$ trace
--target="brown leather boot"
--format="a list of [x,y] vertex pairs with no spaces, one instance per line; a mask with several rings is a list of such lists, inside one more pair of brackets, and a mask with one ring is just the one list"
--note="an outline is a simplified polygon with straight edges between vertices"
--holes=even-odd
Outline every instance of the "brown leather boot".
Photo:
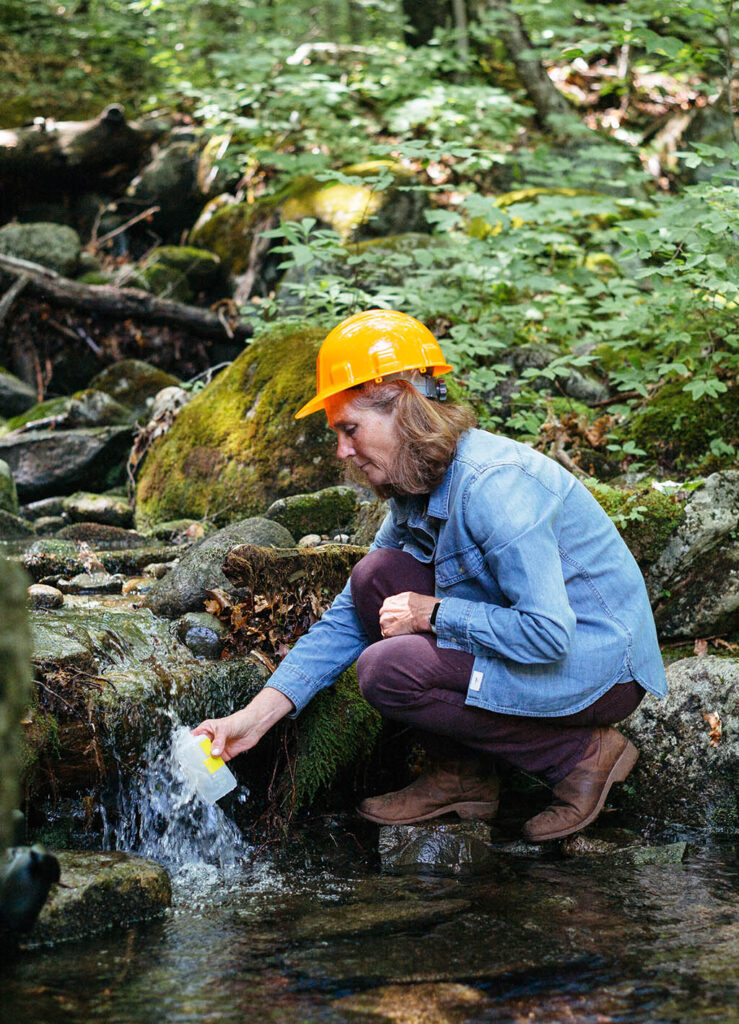
[[499,794],[498,778],[490,771],[484,774],[468,763],[462,762],[447,762],[423,774],[402,790],[364,799],[357,808],[358,813],[366,819],[382,824],[409,824],[427,820],[449,813],[455,813],[462,819],[491,818],[497,813]]
[[583,758],[569,774],[552,788],[556,801],[546,809],[526,822],[523,827],[523,833],[530,841],[537,842],[561,838],[584,828],[596,818],[602,809],[609,791],[613,783],[625,780],[638,758],[638,752],[634,745],[614,728],[597,728]]

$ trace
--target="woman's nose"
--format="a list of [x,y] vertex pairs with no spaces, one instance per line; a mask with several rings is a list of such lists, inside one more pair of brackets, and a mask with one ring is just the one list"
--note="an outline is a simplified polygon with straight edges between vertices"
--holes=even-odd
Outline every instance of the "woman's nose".
[[354,450],[349,439],[341,436],[338,438],[337,451],[337,457],[342,460],[353,455],[354,454]]

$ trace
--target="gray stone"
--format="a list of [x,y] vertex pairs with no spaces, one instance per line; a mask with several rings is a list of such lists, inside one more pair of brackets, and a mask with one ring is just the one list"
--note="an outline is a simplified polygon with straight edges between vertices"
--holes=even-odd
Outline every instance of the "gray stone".
[[298,494],[279,499],[272,503],[265,514],[266,518],[279,522],[289,530],[293,536],[302,536],[308,533],[329,534],[344,528],[351,523],[356,512],[358,503],[358,494],[352,487],[340,485],[305,494]]
[[[739,659],[704,656],[676,661],[667,668],[669,691],[664,702],[648,698],[620,728],[636,745],[641,755],[627,782],[619,789],[617,800],[620,805],[663,822],[674,822],[689,826],[731,830],[739,824],[739,799],[736,768],[739,757]],[[714,728],[707,716],[715,716],[720,729]]]
[[80,574],[69,580],[62,579],[58,580],[58,589],[65,594],[106,594],[121,593],[125,577],[120,574],[110,574],[102,572]]
[[37,403],[37,395],[34,389],[16,377],[0,369],[0,415],[4,417],[11,417],[22,413]]
[[311,533],[303,536],[298,540],[298,548],[310,548],[319,546],[322,542],[322,538],[319,534]]
[[28,520],[35,521],[41,518],[52,517],[59,518],[64,516],[64,497],[54,496],[29,503],[21,507],[21,515]]
[[74,430],[43,430],[30,433],[10,434],[0,438],[0,457],[8,463],[15,479],[19,496],[23,502],[73,490],[76,486],[98,480],[102,482],[109,471],[122,462],[130,446],[131,431],[126,427],[103,427]]
[[200,613],[190,612],[176,621],[174,629],[178,639],[186,645],[192,653],[199,657],[214,659],[219,658],[223,648],[224,640],[228,633],[228,628],[215,616],[205,612]]
[[64,852],[56,853],[60,865],[62,886],[53,886],[46,903],[25,944],[30,947],[84,937],[113,929],[123,929],[138,921],[160,916],[171,903],[171,887],[167,871],[155,861],[122,852]]
[[490,845],[490,826],[481,822],[448,824],[444,823],[382,826],[379,831],[379,853],[384,871],[401,873],[424,873],[445,875],[472,874],[487,871],[492,861],[492,853]]
[[252,517],[232,524],[209,537],[187,553],[175,568],[146,595],[143,604],[156,614],[175,619],[189,611],[203,611],[207,590],[217,587],[231,593],[234,589],[223,573],[221,567],[227,553],[233,548],[242,544],[252,544],[270,547],[293,547],[295,542],[289,532],[281,525],[261,517]]
[[0,509],[9,513],[15,516],[19,515],[19,505],[16,487],[10,468],[4,461],[0,460]]
[[148,547],[148,538],[143,537],[135,531],[107,525],[97,522],[76,522],[62,526],[55,537],[59,539],[88,544],[92,548],[96,550],[128,550]]
[[739,470],[728,470],[708,477],[700,488],[694,492],[685,506],[684,518],[657,560],[644,574],[652,603],[659,635],[663,639],[728,632],[739,626],[739,545],[733,537],[739,522]]
[[142,571],[147,575],[151,576],[157,579],[161,579],[168,574],[177,562],[178,560],[168,563],[161,563],[152,562],[144,566]]
[[0,620],[2,624],[0,631],[0,851],[11,843],[13,838],[12,812],[20,805],[23,762],[22,755],[22,731],[20,723],[31,697],[31,641],[26,607],[28,579],[18,566],[0,558]]
[[34,525],[19,517],[0,509],[0,540],[19,540],[36,535],[36,529]]
[[54,609],[62,607],[64,601],[64,597],[61,590],[51,586],[40,584],[32,584],[28,589],[29,605],[32,610],[45,609]]
[[67,226],[49,222],[37,222],[20,224],[7,224],[0,228],[0,253],[33,262],[67,276],[72,276],[77,268],[81,246],[80,239],[76,231]]
[[89,388],[105,392],[121,404],[131,409],[136,419],[147,413],[151,399],[166,387],[179,386],[180,382],[176,377],[141,360],[129,359],[120,361],[108,367],[95,376],[89,383]]
[[73,522],[98,523],[127,529],[133,525],[133,514],[130,506],[126,498],[121,496],[105,494],[97,494],[86,492],[78,492],[63,499],[62,504],[63,512]]
[[354,544],[362,546],[369,546],[372,542],[376,533],[389,512],[389,502],[376,500],[361,502],[357,515],[357,528],[352,540]]

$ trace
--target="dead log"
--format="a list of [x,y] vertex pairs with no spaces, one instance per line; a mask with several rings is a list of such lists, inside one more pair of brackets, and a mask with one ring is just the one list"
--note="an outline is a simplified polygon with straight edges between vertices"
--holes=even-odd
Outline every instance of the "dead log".
[[38,117],[32,126],[0,130],[0,191],[37,195],[48,191],[74,193],[100,188],[109,193],[126,184],[152,145],[168,128],[161,122],[152,120],[147,122],[127,122],[122,106],[111,104],[96,119],[77,122],[58,122]]
[[227,579],[237,587],[255,594],[293,593],[308,586],[318,595],[326,593],[332,597],[343,588],[354,566],[367,552],[366,548],[354,545],[331,544],[322,547],[305,549],[275,549],[246,544],[235,547],[228,554],[222,566],[222,570]]
[[87,285],[68,279],[57,273],[32,262],[0,254],[0,271],[16,278],[26,275],[27,279],[26,290],[43,298],[53,304],[91,312],[123,320],[130,318],[140,322],[182,329],[203,337],[219,340],[227,338],[243,342],[254,334],[252,324],[242,321],[231,321],[210,311],[154,296],[140,289],[115,287],[110,285]]

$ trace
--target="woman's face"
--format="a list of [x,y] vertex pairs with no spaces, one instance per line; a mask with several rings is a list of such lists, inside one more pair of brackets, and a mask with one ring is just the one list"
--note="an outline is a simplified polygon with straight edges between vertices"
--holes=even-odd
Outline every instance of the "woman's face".
[[387,413],[372,409],[359,407],[345,392],[326,399],[325,405],[329,426],[337,433],[338,442],[337,455],[340,460],[350,459],[353,465],[363,473],[373,487],[390,484],[392,478],[391,471],[400,447],[396,426],[396,408]]

